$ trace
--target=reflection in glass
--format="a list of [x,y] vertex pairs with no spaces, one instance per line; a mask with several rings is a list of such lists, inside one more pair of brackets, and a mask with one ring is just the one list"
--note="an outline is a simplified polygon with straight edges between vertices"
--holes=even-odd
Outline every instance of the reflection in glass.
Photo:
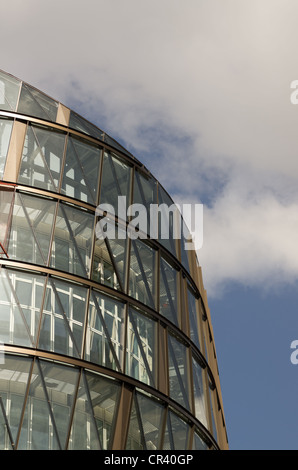
[[153,308],[155,305],[155,297],[156,293],[155,278],[156,251],[148,245],[138,239],[134,240],[131,240],[130,267],[129,280],[129,295]]
[[100,292],[91,291],[86,340],[86,344],[85,359],[91,362],[116,370],[122,371],[123,357],[124,333],[124,304],[116,300],[98,293]]
[[79,140],[72,137],[69,137],[68,141],[64,173],[62,182],[61,193],[73,198],[75,198],[91,204],[97,205],[97,200],[100,160],[101,150],[97,147]]
[[35,187],[37,187],[51,191],[56,192],[58,191],[61,173],[65,139],[65,134],[33,125],[29,125],[27,131],[24,146],[18,182]]
[[188,348],[184,344],[179,341],[173,336],[169,333],[168,338],[169,369],[169,386],[171,399],[172,398],[184,407],[190,410],[189,393],[189,387],[188,383],[189,381]]
[[90,265],[92,241],[93,235],[94,215],[86,211],[77,209],[74,207],[61,203],[60,202],[56,221],[51,261],[51,266],[57,269],[65,271],[84,277],[88,277],[90,272]]
[[8,253],[10,258],[41,265],[47,265],[51,237],[55,210],[56,202],[45,198],[30,196],[26,194],[16,193],[13,211],[12,222],[8,247]]
[[127,331],[127,345],[126,368],[126,373],[134,378],[155,387],[156,366],[155,364],[156,356],[156,322],[152,319],[131,308],[129,312]]
[[3,72],[0,72],[0,110],[15,111],[16,108],[21,82],[15,78]]

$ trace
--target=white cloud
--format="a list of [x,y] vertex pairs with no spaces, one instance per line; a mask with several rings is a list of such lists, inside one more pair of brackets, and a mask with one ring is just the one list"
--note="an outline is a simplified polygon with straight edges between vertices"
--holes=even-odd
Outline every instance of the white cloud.
[[[38,0],[15,0],[2,6],[3,21],[0,29],[1,60],[0,67],[45,91],[94,121],[113,135],[121,136],[129,148],[134,147],[138,155],[167,188],[188,202],[209,196],[204,213],[204,246],[201,254],[209,290],[230,279],[246,283],[268,283],[277,277],[289,282],[297,277],[297,261],[294,242],[298,238],[296,221],[298,164],[297,149],[298,108],[290,103],[290,83],[298,77],[296,58],[298,4],[296,0],[159,0],[69,0],[45,2]],[[150,157],[149,147],[160,153],[160,159]],[[156,143],[153,130],[160,129]],[[175,144],[170,143],[170,136],[176,136]]]

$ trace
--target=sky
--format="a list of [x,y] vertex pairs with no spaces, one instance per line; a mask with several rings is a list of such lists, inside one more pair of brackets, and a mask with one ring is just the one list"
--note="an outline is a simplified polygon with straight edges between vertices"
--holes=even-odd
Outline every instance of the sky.
[[204,204],[203,244],[198,253],[212,318],[230,449],[298,449],[298,365],[291,362],[291,343],[298,339],[298,107],[293,99],[292,81],[298,80],[297,46],[298,42],[298,0],[124,0],[50,0],[15,0],[1,5],[0,68],[35,86],[93,122],[120,142],[146,166],[178,203]]

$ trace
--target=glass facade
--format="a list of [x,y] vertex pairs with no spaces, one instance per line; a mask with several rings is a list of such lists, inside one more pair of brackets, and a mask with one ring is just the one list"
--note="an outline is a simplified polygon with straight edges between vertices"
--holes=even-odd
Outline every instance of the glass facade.
[[[224,449],[228,447],[215,348],[208,305],[195,253],[185,250],[183,240],[175,237],[175,227],[180,216],[166,191],[138,160],[104,132],[77,114],[33,87],[4,72],[0,72],[0,354],[0,449],[39,450],[191,450]],[[133,222],[133,214],[126,209],[132,204],[143,210],[138,228]],[[149,215],[151,205],[158,205],[158,210]]]

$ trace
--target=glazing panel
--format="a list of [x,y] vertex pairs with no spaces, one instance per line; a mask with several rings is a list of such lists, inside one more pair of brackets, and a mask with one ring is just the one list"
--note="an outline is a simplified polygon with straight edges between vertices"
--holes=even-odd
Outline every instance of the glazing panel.
[[160,259],[160,313],[167,318],[172,322],[178,326],[178,309],[179,287],[178,281],[179,279],[179,272],[162,257]]
[[61,193],[88,203],[96,205],[97,203],[97,197],[99,180],[99,176],[101,149],[88,143],[88,144],[75,138],[69,137],[68,141],[65,165],[61,189]]
[[110,204],[114,209],[114,214],[123,220],[127,220],[127,209],[130,204],[131,167],[112,154],[105,152],[104,155],[102,176],[100,198],[100,204]]
[[106,450],[111,449],[111,439],[113,435],[114,429],[121,389],[121,384],[116,381],[107,379],[96,374],[86,372],[86,379],[89,391],[93,413],[101,445],[101,449]]
[[209,393],[209,397],[211,410],[212,428],[212,432],[213,436],[217,441],[217,429],[216,425],[215,412],[219,410],[218,398],[217,397],[216,389],[214,385],[212,380],[209,377],[209,388],[208,386]]
[[27,84],[23,83],[22,85],[18,107],[17,111],[22,114],[29,115],[54,122],[56,121],[57,112],[58,108],[58,103],[49,97],[38,90],[32,87]]
[[168,415],[167,426],[164,441],[163,450],[187,450],[188,448],[189,433],[190,429],[189,425],[173,412],[169,409]]
[[163,422],[165,414],[165,406],[153,399],[137,392],[134,397],[130,420],[126,450],[149,450],[154,451],[160,449],[163,429]]
[[[4,172],[7,154],[12,130],[13,122],[13,121],[4,118],[0,118],[0,181],[1,179],[2,181]],[[1,94],[1,87],[0,89],[0,96]],[[0,80],[0,84],[1,86],[1,82]]]
[[187,284],[187,289],[188,309],[189,313],[190,329],[190,337],[196,346],[200,349],[199,332],[199,327],[197,309],[197,301],[193,292],[190,286],[188,285]]
[[192,445],[193,450],[208,450],[208,446],[201,436],[199,432],[200,431],[195,431],[193,441],[193,447]]
[[56,192],[58,191],[61,172],[65,140],[65,134],[33,125],[29,125],[26,134],[18,182],[35,187],[37,187],[51,191]]
[[158,215],[158,230],[159,240],[162,245],[176,257],[177,257],[176,248],[176,239],[180,238],[180,233],[179,226],[177,229],[177,222],[180,218],[178,220],[178,210],[172,199],[168,195],[163,188],[159,184],[158,191],[158,206],[159,210]]
[[[11,220],[13,207],[14,197],[15,194],[13,190],[0,186],[0,215],[1,213],[0,222],[0,241],[5,250],[8,250],[7,244],[9,237],[10,228],[11,224]],[[5,255],[1,255],[2,257],[6,257]]]
[[16,193],[13,211],[12,222],[8,247],[8,253],[10,258],[41,265],[46,265],[48,260],[48,256],[53,224],[56,202],[44,198],[31,196],[20,193]]
[[195,410],[195,414],[198,420],[200,420],[205,427],[208,428],[207,416],[206,403],[206,398],[204,394],[203,373],[202,367],[197,359],[193,357],[192,359],[193,373],[193,386],[194,394]]
[[104,132],[78,114],[71,110],[70,115],[69,127],[78,131],[84,133],[97,139],[103,140]]
[[114,257],[112,251],[110,240],[112,237],[110,231],[112,226],[107,222],[106,227],[105,234],[103,234],[103,228],[100,224],[100,221],[96,225],[96,237],[94,249],[94,253],[92,269],[92,280],[93,280],[99,283],[104,284],[115,289],[120,289],[120,282],[118,272],[116,271],[116,267]]
[[1,420],[2,424],[5,420],[8,423],[9,427],[1,428],[0,435],[0,449],[4,450],[11,449],[11,444],[16,442],[17,435],[24,403],[29,375],[32,362],[30,359],[19,356],[14,357],[6,353],[0,362],[0,394],[2,401],[3,407],[0,411]]
[[189,253],[190,251],[186,248],[190,243],[191,239],[191,235],[189,230],[186,225],[182,217],[181,218],[181,238],[180,242],[181,252],[181,262],[185,269],[189,272],[190,272],[189,261]]
[[70,450],[101,450],[99,432],[95,418],[94,413],[93,405],[91,397],[91,390],[89,389],[87,380],[84,373],[82,373],[77,396],[69,443],[68,448]]
[[170,397],[176,401],[184,407],[190,410],[189,389],[189,375],[188,352],[188,348],[184,344],[179,341],[173,336],[169,333],[168,338],[169,369],[169,381]]
[[81,357],[81,352],[83,336],[87,292],[86,288],[75,284],[64,282],[53,278],[49,278],[45,298],[41,327],[39,342],[39,348],[70,356]]
[[[147,223],[147,234],[150,235],[151,221],[150,212],[150,206],[153,204],[157,204],[157,182],[151,177],[147,177],[136,170],[135,172],[134,185],[133,204],[141,204],[146,209]],[[157,219],[152,221],[155,226],[153,230],[157,228],[158,224]],[[156,239],[156,235],[152,237]],[[151,232],[156,234],[156,231]]]
[[129,276],[129,295],[146,304],[153,308],[155,305],[155,297],[156,289],[155,285],[156,281],[155,277],[156,251],[152,248],[141,241],[137,239],[135,240],[131,240],[130,267]]
[[156,341],[157,323],[150,317],[148,317],[134,309],[131,308],[129,312],[127,331],[127,342],[126,365],[126,373],[134,378],[152,386],[155,386],[156,369]]
[[55,427],[60,443],[62,449],[65,449],[70,424],[70,420],[73,407],[76,388],[78,384],[79,374],[79,369],[46,361],[40,361],[40,365],[47,394],[52,412],[52,416],[55,423]]
[[5,73],[0,72],[0,110],[15,111],[19,94],[19,90],[21,85],[21,82],[13,77]]
[[59,450],[61,447],[49,403],[49,399],[40,367],[37,360],[33,369],[29,391],[26,403],[24,418],[21,429],[20,440],[18,447],[18,450]]
[[85,359],[91,362],[116,370],[122,371],[123,357],[124,333],[124,304],[112,298],[103,295],[95,291],[91,291],[89,307],[88,325],[86,339],[86,351]]
[[126,233],[124,230],[110,221],[105,217],[98,222],[96,226],[96,236],[92,275],[92,279],[96,281],[107,285],[116,289],[125,290],[126,276],[126,260],[128,244]]
[[56,221],[53,248],[52,246],[51,267],[84,277],[89,277],[90,271],[90,261],[93,235],[94,215],[86,211],[77,209],[60,202]]
[[0,322],[0,340],[5,343],[34,347],[36,343],[36,336],[39,323],[42,298],[44,288],[45,278],[42,276],[9,270],[2,268],[0,271],[0,307],[1,311]]

